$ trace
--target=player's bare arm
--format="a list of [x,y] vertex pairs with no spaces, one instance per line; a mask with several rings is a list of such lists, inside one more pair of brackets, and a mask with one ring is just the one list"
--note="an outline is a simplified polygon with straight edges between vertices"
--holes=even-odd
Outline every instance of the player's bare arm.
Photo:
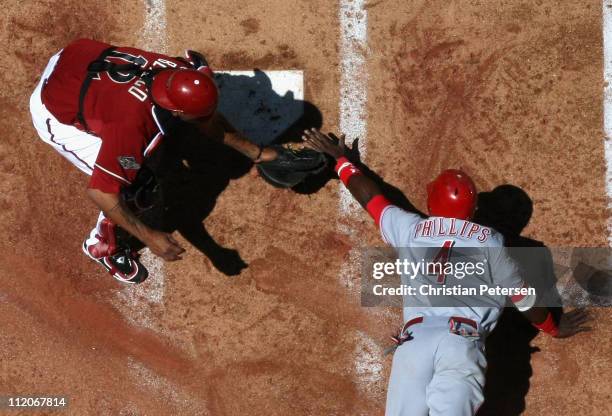
[[270,161],[274,160],[278,156],[277,151],[269,147],[262,147],[252,142],[231,124],[223,115],[219,114],[219,120],[222,125],[225,133],[223,142],[248,157],[256,163]]
[[91,188],[87,190],[87,194],[110,219],[148,246],[151,252],[167,261],[174,261],[180,259],[180,254],[185,251],[174,239],[170,234],[154,230],[144,224],[126,207],[121,202],[117,194],[106,193],[99,190]]
[[[345,136],[341,134],[340,139],[331,133],[327,135],[322,133],[316,129],[304,130],[303,139],[306,147],[329,155],[337,160],[346,156],[350,149],[345,146]],[[347,188],[364,209],[372,199],[378,195],[382,195],[382,191],[378,185],[371,179],[364,175],[353,175],[348,179]]]
[[198,128],[207,138],[221,142],[231,147],[244,155],[256,163],[274,160],[277,156],[276,150],[268,147],[262,147],[249,140],[239,131],[221,114],[217,112],[207,120],[198,122]]

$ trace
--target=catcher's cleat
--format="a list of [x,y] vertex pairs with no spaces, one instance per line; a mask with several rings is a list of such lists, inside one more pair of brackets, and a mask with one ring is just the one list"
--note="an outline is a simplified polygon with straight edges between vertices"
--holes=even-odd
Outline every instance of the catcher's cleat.
[[129,283],[133,284],[138,283],[142,283],[148,276],[148,272],[147,270],[138,259],[138,254],[127,249],[118,251],[114,254],[100,258],[96,258],[90,254],[90,250],[85,241],[83,244],[83,250],[86,255],[99,263],[117,280],[124,283]]
[[148,272],[138,259],[138,254],[134,251],[127,249],[117,249],[115,231],[115,225],[108,219],[104,219],[99,226],[99,232],[94,239],[86,239],[83,244],[82,249],[87,256],[103,265],[112,276],[119,281],[125,283],[142,283],[148,276]]

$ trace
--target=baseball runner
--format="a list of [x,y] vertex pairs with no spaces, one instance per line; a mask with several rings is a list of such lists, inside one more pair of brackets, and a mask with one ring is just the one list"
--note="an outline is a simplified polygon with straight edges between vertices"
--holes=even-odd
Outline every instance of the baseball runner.
[[[343,136],[338,140],[334,135],[325,135],[314,129],[305,131],[304,138],[307,147],[328,154],[337,160],[336,171],[340,179],[354,197],[372,216],[380,230],[384,241],[396,249],[399,259],[418,264],[424,250],[434,250],[436,261],[447,265],[456,250],[463,248],[477,248],[488,264],[483,275],[478,276],[477,283],[503,288],[516,295],[509,297],[502,294],[486,294],[480,297],[478,306],[470,306],[465,297],[450,295],[444,297],[444,307],[431,306],[441,302],[432,295],[404,296],[403,327],[393,339],[395,350],[387,395],[386,416],[473,416],[483,402],[486,362],[484,351],[484,339],[494,328],[503,308],[509,302],[521,311],[537,328],[558,338],[564,338],[589,329],[585,325],[590,317],[582,310],[575,310],[563,315],[557,324],[547,308],[533,307],[536,301],[535,296],[519,289],[528,287],[521,278],[517,266],[503,249],[503,237],[493,229],[470,222],[476,208],[476,188],[468,175],[458,170],[446,170],[427,186],[429,217],[424,218],[393,205],[384,196],[376,183],[361,173],[358,167],[348,159]],[[416,289],[414,293],[421,294],[420,287],[446,287],[454,277],[438,271],[431,273],[420,273],[412,279],[402,275],[402,283]]]
[[[199,53],[187,50],[184,57],[175,58],[130,47],[119,47],[89,39],[81,39],[73,42],[57,53],[50,59],[30,100],[30,107],[33,123],[41,139],[83,172],[90,176],[87,193],[90,198],[101,210],[97,223],[82,245],[85,254],[105,267],[116,280],[127,283],[141,283],[149,274],[138,259],[138,254],[134,248],[119,244],[116,237],[118,226],[125,230],[149,248],[151,252],[167,261],[179,260],[184,250],[170,234],[155,230],[144,224],[121,197],[121,191],[135,183],[141,170],[143,163],[166,137],[172,143],[172,134],[180,123],[191,123],[197,126],[203,137],[220,141],[237,150],[255,162],[274,166],[274,160],[284,151],[278,147],[261,147],[251,142],[233,128],[225,118],[216,111],[218,92],[211,70],[205,58]],[[290,169],[294,152],[282,157],[283,168]]]

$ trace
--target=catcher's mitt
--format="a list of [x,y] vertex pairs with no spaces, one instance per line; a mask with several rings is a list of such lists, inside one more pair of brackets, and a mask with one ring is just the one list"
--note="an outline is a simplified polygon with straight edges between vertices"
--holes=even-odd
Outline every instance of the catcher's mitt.
[[291,188],[304,181],[307,177],[320,173],[327,167],[328,161],[325,155],[310,149],[294,149],[285,147],[278,145],[272,146],[278,153],[278,157],[274,160],[257,164],[257,168],[259,173],[262,178],[272,185],[279,188]]

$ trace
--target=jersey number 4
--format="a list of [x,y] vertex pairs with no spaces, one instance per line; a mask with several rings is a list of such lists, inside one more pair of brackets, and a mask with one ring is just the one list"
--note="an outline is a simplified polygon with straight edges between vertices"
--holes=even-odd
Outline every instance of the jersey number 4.
[[450,258],[451,250],[454,244],[454,240],[446,240],[438,253],[437,253],[432,262],[434,269],[438,271],[437,278],[437,283],[441,284],[445,284],[446,278],[445,267],[448,262]]

